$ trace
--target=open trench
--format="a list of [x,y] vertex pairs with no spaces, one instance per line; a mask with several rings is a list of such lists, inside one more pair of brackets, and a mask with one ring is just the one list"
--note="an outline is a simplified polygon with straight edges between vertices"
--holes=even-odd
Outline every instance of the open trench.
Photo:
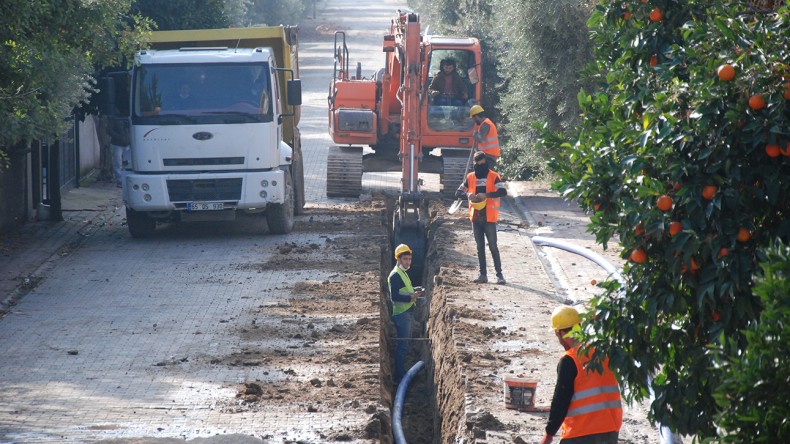
[[[441,236],[452,235],[442,228],[443,220],[437,217],[437,211],[431,211],[429,202],[426,254],[422,277],[412,284],[425,286],[426,297],[417,304],[414,318],[413,333],[406,365],[407,370],[420,361],[424,361],[424,368],[411,380],[403,406],[401,425],[405,441],[411,444],[423,444],[456,441],[456,436],[463,435],[465,428],[465,384],[452,327],[454,315],[446,305],[440,272],[442,255]],[[394,325],[391,321],[391,304],[387,282],[387,278],[394,265],[391,243],[381,249],[381,319],[389,321],[381,322],[380,338],[382,395],[391,412],[388,421],[382,421],[382,442],[394,442],[392,418],[397,388],[392,382],[394,348],[396,335]],[[395,203],[387,201],[388,214],[392,214]]]

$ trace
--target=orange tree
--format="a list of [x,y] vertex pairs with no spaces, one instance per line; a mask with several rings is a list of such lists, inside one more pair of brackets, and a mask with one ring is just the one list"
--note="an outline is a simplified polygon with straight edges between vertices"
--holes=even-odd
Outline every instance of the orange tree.
[[[573,135],[543,134],[542,144],[555,154],[551,166],[558,178],[555,187],[591,213],[590,230],[604,246],[615,237],[622,244],[625,258],[639,250],[638,261],[628,261],[623,270],[624,284],[603,282],[604,293],[593,300],[586,321],[586,343],[609,357],[620,376],[628,398],[640,399],[648,397],[647,379],[652,377],[655,394],[650,416],[679,433],[714,438],[719,425],[727,422],[716,418],[725,407],[715,401],[723,386],[722,354],[736,360],[748,349],[746,329],[759,320],[763,304],[751,291],[760,266],[763,249],[775,238],[790,238],[790,156],[789,92],[790,70],[790,11],[786,5],[760,11],[748,2],[721,3],[704,0],[601,0],[588,23],[596,51],[594,62],[584,72],[597,88],[578,95],[583,114],[582,122]],[[776,398],[786,411],[788,396]],[[780,155],[766,145],[779,145]],[[778,430],[763,430],[763,438]],[[776,392],[788,391],[786,384]]]

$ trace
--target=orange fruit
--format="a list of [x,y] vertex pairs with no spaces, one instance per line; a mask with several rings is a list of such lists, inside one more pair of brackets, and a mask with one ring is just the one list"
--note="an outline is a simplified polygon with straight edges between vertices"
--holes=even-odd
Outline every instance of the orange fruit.
[[760,94],[755,94],[750,97],[748,102],[749,106],[752,110],[759,110],[765,107],[766,104],[764,99],[763,98]]
[[658,58],[656,54],[653,54],[650,59],[649,64],[652,67],[657,65],[658,63]]
[[729,255],[729,251],[726,247],[722,247],[719,251],[717,255],[717,258],[720,259]]
[[643,235],[645,233],[645,229],[643,227],[641,223],[638,223],[635,228],[634,230],[636,235],[639,236]]
[[735,75],[735,70],[733,66],[729,64],[724,64],[718,67],[717,72],[719,79],[723,81],[729,81],[733,79]]
[[672,207],[673,202],[671,197],[667,195],[661,195],[657,200],[656,204],[659,209],[663,211],[667,211],[671,209]]
[[672,237],[682,231],[682,223],[678,221],[674,221],[670,223],[669,228],[669,233]]
[[[696,273],[699,269],[700,268],[693,258],[691,258],[691,271],[692,273]],[[681,263],[681,272],[685,274],[688,270],[685,263]]]
[[784,88],[783,96],[786,100],[790,100],[790,82],[787,82],[783,84]]
[[655,22],[659,22],[664,19],[663,18],[664,16],[660,8],[656,7],[650,12],[649,17],[651,21]]
[[590,283],[592,285],[597,285],[597,281],[594,279],[592,279]]
[[703,189],[702,193],[702,197],[706,200],[712,200],[714,197],[718,189],[717,186],[713,185],[706,185]]
[[780,147],[780,153],[784,156],[790,156],[790,142],[787,142],[784,149]]
[[768,156],[772,158],[778,157],[780,155],[781,151],[780,147],[777,145],[771,144],[767,144],[765,148],[765,151]]
[[639,248],[639,249],[633,249],[629,257],[629,258],[632,262],[639,263],[645,263],[647,260],[647,255],[645,251],[643,249]]
[[601,206],[601,204],[599,203],[595,203],[593,207],[595,211],[596,211],[600,210]]
[[714,322],[718,322],[720,319],[720,315],[718,311],[714,311],[712,314],[712,319]]
[[737,240],[740,242],[744,243],[748,241],[751,237],[751,232],[747,229],[744,227],[740,227],[737,236]]
[[629,11],[625,11],[623,14],[623,18],[626,20],[630,19],[632,15],[633,14]]
[[681,188],[681,184],[680,182],[676,182],[675,184],[674,182],[673,189],[677,191],[678,190]]

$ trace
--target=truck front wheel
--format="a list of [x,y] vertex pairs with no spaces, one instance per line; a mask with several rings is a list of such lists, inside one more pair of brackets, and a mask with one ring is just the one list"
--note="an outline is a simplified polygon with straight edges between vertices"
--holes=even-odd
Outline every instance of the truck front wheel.
[[294,224],[294,189],[292,177],[290,171],[286,171],[285,178],[285,200],[283,204],[268,204],[266,211],[266,217],[270,232],[274,234],[287,234],[292,231]]
[[156,221],[148,216],[144,213],[138,212],[129,208],[126,208],[127,225],[130,233],[133,238],[146,238],[151,236],[154,234],[156,226]]

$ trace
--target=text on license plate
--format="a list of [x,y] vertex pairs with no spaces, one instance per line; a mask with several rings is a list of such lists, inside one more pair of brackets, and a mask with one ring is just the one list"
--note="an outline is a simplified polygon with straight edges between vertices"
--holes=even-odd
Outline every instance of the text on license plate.
[[187,211],[205,211],[224,210],[224,203],[220,202],[192,202],[187,204]]

